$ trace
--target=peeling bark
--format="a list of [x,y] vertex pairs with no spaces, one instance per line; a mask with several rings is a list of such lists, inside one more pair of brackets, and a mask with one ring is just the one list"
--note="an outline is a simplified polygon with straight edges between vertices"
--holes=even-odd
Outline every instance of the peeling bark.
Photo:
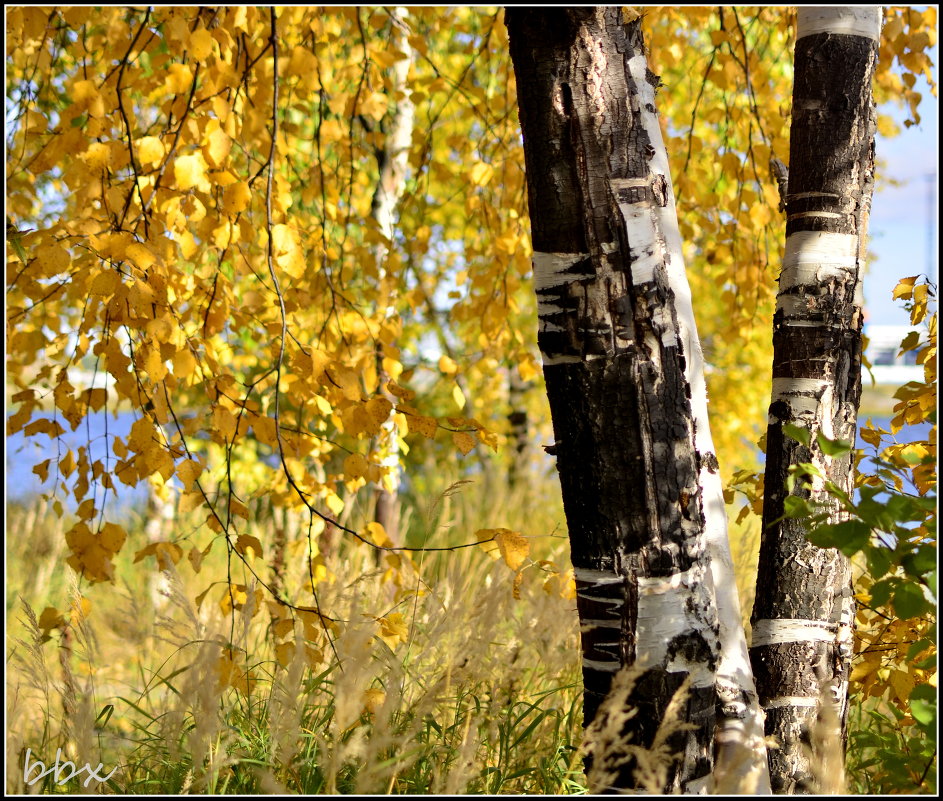
[[[788,188],[786,197],[787,241],[774,324],[773,391],[769,413],[763,527],[750,653],[762,705],[766,712],[766,733],[777,738],[782,746],[769,752],[772,787],[776,793],[816,793],[812,764],[803,743],[826,702],[834,705],[844,733],[854,612],[849,561],[836,549],[819,549],[806,541],[804,520],[783,519],[789,465],[809,462],[850,495],[854,483],[851,455],[834,459],[820,452],[815,434],[854,442],[860,391],[861,353],[861,271],[866,250],[866,231],[872,191],[874,127],[871,83],[876,62],[881,18],[879,8],[799,8]],[[829,504],[835,521],[841,513],[819,480],[811,491],[795,489],[795,494]],[[807,428],[813,436],[809,448],[783,435],[783,423]]]
[[[649,747],[674,693],[686,679],[690,685],[682,719],[692,728],[672,735],[673,752],[684,757],[670,768],[664,791],[700,792],[710,783],[714,766],[714,728],[720,716],[758,734],[759,720],[742,629],[730,623],[730,610],[737,614],[736,598],[725,591],[726,613],[719,619],[712,560],[723,560],[726,521],[708,525],[707,515],[724,514],[717,480],[705,492],[705,476],[717,476],[707,421],[703,368],[683,265],[670,179],[654,106],[657,78],[646,69],[639,22],[622,25],[620,8],[512,9],[506,13],[518,90],[529,197],[539,321],[538,342],[542,355],[576,582],[582,636],[585,724],[591,723],[618,670],[629,665],[643,670],[628,699],[637,712],[626,724],[633,745]],[[640,789],[631,757],[621,771],[615,789]],[[721,643],[722,635],[735,637],[739,629],[740,645]],[[729,683],[719,692],[720,665]]]

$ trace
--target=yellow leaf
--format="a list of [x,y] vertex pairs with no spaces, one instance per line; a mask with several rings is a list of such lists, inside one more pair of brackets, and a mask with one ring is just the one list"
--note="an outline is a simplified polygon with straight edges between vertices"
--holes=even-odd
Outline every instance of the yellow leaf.
[[90,117],[101,117],[105,116],[105,111],[104,100],[95,84],[93,80],[79,80],[73,85],[71,91],[71,99],[79,109],[88,109]]
[[876,447],[880,445],[881,437],[880,433],[872,428],[868,427],[863,427],[860,432],[861,439],[869,444]]
[[275,637],[280,638],[285,637],[294,632],[294,621],[289,618],[279,620],[273,624],[272,629]]
[[[37,258],[43,275],[47,277],[52,277],[67,270],[71,263],[71,258],[67,249],[57,243],[40,247],[37,251]],[[104,293],[93,293],[94,294],[106,294]],[[113,274],[113,271],[107,271]]]
[[478,438],[485,446],[490,447],[492,451],[497,452],[498,446],[498,439],[496,434],[480,427],[477,431]]
[[92,607],[92,603],[88,598],[81,596],[72,602],[70,610],[70,617],[73,625],[78,625],[89,617]]
[[87,390],[82,394],[87,400],[88,405],[93,411],[97,411],[104,407],[107,400],[107,391],[103,388],[96,388],[94,389]]
[[360,111],[364,116],[369,117],[376,121],[380,121],[386,113],[388,98],[384,93],[378,92],[372,92],[360,105]]
[[232,583],[224,591],[219,606],[224,615],[228,614],[234,609],[242,609],[248,600],[248,593],[245,585]]
[[366,537],[372,541],[376,545],[380,547],[393,547],[393,543],[382,524],[376,521],[372,521],[366,525]]
[[219,167],[223,165],[232,147],[232,139],[220,128],[216,128],[208,134],[203,146],[202,151],[208,163],[215,167]]
[[897,698],[902,702],[906,702],[909,698],[910,694],[916,683],[914,677],[909,673],[902,670],[891,670],[888,682],[892,688]]
[[75,469],[76,465],[73,453],[71,449],[60,459],[59,464],[60,470],[65,477],[69,477]]
[[447,355],[444,355],[440,357],[438,364],[439,370],[446,375],[454,375],[458,369],[456,362]]
[[99,537],[102,547],[114,554],[119,552],[127,538],[127,534],[124,528],[119,525],[112,523],[105,523],[102,527]]
[[213,411],[213,419],[214,425],[218,431],[222,433],[226,440],[230,440],[235,433],[237,424],[235,416],[227,408],[220,406],[216,406]]
[[180,191],[185,191],[195,187],[203,189],[209,189],[206,177],[206,163],[201,153],[196,153],[191,155],[179,156],[174,163],[174,174],[177,187]]
[[456,404],[460,409],[464,409],[466,403],[466,399],[461,389],[457,383],[453,388],[452,393],[452,398]]
[[250,695],[254,690],[257,680],[254,672],[250,670],[244,670],[233,661],[230,650],[225,655],[221,656],[216,666],[219,690],[231,687],[246,695]]
[[494,168],[489,164],[482,162],[478,162],[472,169],[469,176],[472,184],[479,186],[484,186],[490,181],[494,173]]
[[896,136],[900,133],[900,129],[893,119],[890,115],[878,114],[876,121],[876,127],[879,134],[888,138],[892,138]]
[[512,570],[517,570],[528,556],[529,550],[529,541],[518,533],[507,529],[500,528],[495,531],[495,539],[501,554],[505,561]]
[[147,246],[139,243],[132,243],[126,250],[126,255],[136,266],[145,271],[149,269],[156,261],[155,256]]
[[109,269],[105,269],[94,277],[88,291],[90,295],[95,295],[108,296],[113,294],[119,283],[119,279],[117,273],[113,270]]
[[366,411],[370,417],[378,427],[386,422],[393,407],[391,402],[385,398],[381,397],[375,397],[366,403]]
[[81,503],[76,511],[77,516],[81,519],[88,520],[94,516],[96,512],[94,500],[88,499]]
[[353,370],[345,366],[335,364],[328,373],[330,379],[332,383],[339,387],[345,399],[350,400],[360,400],[361,396],[360,381],[360,375]]
[[516,600],[521,600],[521,588],[523,577],[523,572],[519,571],[515,573],[512,585],[512,597]]
[[344,463],[344,472],[349,478],[356,479],[363,477],[368,471],[369,465],[364,456],[358,453],[354,453],[345,458]]
[[152,543],[135,553],[134,563],[138,562],[148,556],[155,556],[158,568],[162,570],[167,568],[169,563],[177,564],[182,556],[183,552],[179,545],[169,542]]
[[174,94],[182,94],[189,91],[193,80],[193,75],[188,65],[177,63],[171,63],[167,69],[168,75],[165,84],[166,90]]
[[187,49],[194,59],[201,61],[205,60],[212,52],[213,38],[209,31],[202,27],[199,27],[190,34],[187,45]]
[[149,348],[145,351],[144,364],[145,370],[151,380],[158,381],[162,380],[167,374],[167,369],[163,361],[159,348]]
[[435,418],[416,414],[417,415],[406,415],[407,422],[409,433],[419,433],[428,438],[434,438],[438,425]]
[[188,346],[174,353],[173,362],[173,374],[180,379],[186,379],[196,370],[197,362]]
[[185,492],[181,495],[178,506],[178,514],[182,515],[194,510],[203,504],[204,500],[202,493],[198,489],[197,491]]
[[187,555],[187,557],[195,573],[199,573],[204,554],[195,546],[190,549]]
[[385,617],[379,619],[380,629],[378,636],[392,651],[400,642],[404,642],[408,638],[409,630],[408,625],[405,621],[401,613],[393,613]]
[[155,136],[147,136],[136,141],[136,153],[140,161],[143,166],[155,165],[161,162],[165,155],[165,147],[161,139]]
[[276,661],[283,667],[288,667],[291,663],[296,651],[296,645],[292,642],[284,642],[276,645],[275,648]]
[[337,494],[329,490],[325,498],[325,502],[331,512],[335,515],[339,515],[343,510],[345,506],[344,502]]
[[914,285],[917,279],[917,276],[901,279],[898,283],[893,291],[893,299],[909,299],[912,297]]
[[255,536],[244,534],[238,536],[235,546],[236,551],[243,555],[247,555],[251,558],[262,557],[262,549],[261,542]]
[[39,476],[41,482],[45,483],[48,478],[49,464],[50,466],[51,459],[47,459],[32,468],[32,472]]
[[364,696],[364,710],[370,714],[374,714],[377,710],[381,708],[386,699],[386,694],[382,689],[372,688],[365,691]]
[[231,498],[229,502],[229,510],[231,514],[236,515],[244,519],[248,520],[251,515],[247,506],[235,498]]
[[409,401],[415,398],[415,392],[406,388],[400,386],[393,381],[389,381],[387,384],[387,390],[394,396],[406,401]]
[[757,228],[761,228],[771,221],[771,213],[769,207],[765,204],[759,203],[752,206],[749,213],[750,219]]
[[498,559],[501,555],[496,540],[498,530],[494,529],[481,529],[476,531],[474,536],[480,547],[494,559]]
[[65,619],[63,614],[53,607],[46,607],[40,616],[38,622],[39,627],[43,630],[48,633],[51,629],[60,627],[65,625]]
[[222,209],[225,214],[233,216],[243,211],[248,207],[251,197],[251,192],[247,182],[239,181],[226,187],[223,192],[222,203]]
[[107,143],[93,142],[81,156],[90,169],[95,170],[100,170],[109,166],[112,159],[112,152]]
[[463,455],[467,455],[475,446],[477,441],[476,437],[466,432],[452,432],[452,438],[453,442],[457,448],[461,451]]
[[[203,467],[197,460],[189,459],[177,466],[176,473],[184,485],[185,498],[187,497],[186,493],[190,493],[194,483],[203,471]],[[202,496],[197,491],[196,496],[196,503],[190,505],[189,501],[186,505],[190,508],[182,511],[188,511],[198,505],[202,502]],[[181,506],[184,506],[183,498],[181,498]]]
[[258,417],[253,420],[253,428],[259,441],[268,446],[274,449],[278,448],[277,432],[275,419],[267,417]]

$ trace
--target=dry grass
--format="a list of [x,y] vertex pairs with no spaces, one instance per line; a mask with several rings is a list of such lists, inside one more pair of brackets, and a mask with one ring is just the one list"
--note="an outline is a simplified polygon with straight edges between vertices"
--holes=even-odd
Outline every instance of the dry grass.
[[[674,759],[667,739],[684,723],[669,713],[649,749],[631,741],[629,696],[635,674],[623,671],[581,750],[582,716],[578,623],[574,603],[540,560],[569,565],[556,482],[541,485],[549,501],[482,477],[466,485],[444,476],[434,498],[405,509],[411,543],[447,544],[470,540],[477,528],[509,527],[531,537],[531,557],[515,592],[515,572],[479,548],[417,555],[397,571],[362,545],[341,539],[324,559],[316,602],[339,621],[333,626],[313,626],[300,619],[276,638],[272,624],[280,615],[238,562],[227,565],[223,548],[214,548],[197,574],[186,560],[160,574],[149,561],[133,564],[133,553],[146,544],[143,521],[132,527],[131,539],[117,561],[115,584],[76,583],[65,565],[64,523],[36,508],[9,508],[8,583],[7,791],[199,794],[273,793],[450,794],[572,794],[607,788],[626,759],[634,762],[639,785],[656,793]],[[85,773],[58,786],[52,774],[27,788],[22,771],[27,751],[50,767],[56,756],[113,773],[106,783],[81,787]],[[301,604],[315,601],[302,591],[307,578],[303,529],[289,531],[279,578]],[[755,561],[755,531],[734,526],[733,543],[740,585],[749,587]],[[823,792],[835,792],[842,777],[826,728],[812,737],[823,757],[817,770]],[[247,585],[246,603],[224,614],[220,605],[229,569],[231,581]],[[70,625],[48,629],[39,622],[47,606],[63,611]],[[270,518],[250,530],[269,548],[274,522]],[[173,536],[201,534],[192,521],[175,521]],[[583,753],[593,755],[590,777],[583,776]],[[260,575],[271,579],[271,565],[259,560]],[[196,599],[212,584],[201,604]]]
[[[524,572],[517,600],[513,596],[513,571],[478,548],[415,557],[415,567],[401,569],[397,585],[367,549],[344,542],[325,560],[326,577],[317,585],[318,603],[339,621],[331,628],[297,625],[277,642],[272,633],[272,605],[256,602],[251,576],[236,572],[231,581],[247,584],[248,600],[225,615],[218,604],[226,585],[214,586],[198,608],[195,599],[211,582],[228,576],[223,553],[211,553],[197,575],[185,561],[162,574],[131,561],[144,535],[136,531],[117,562],[115,584],[71,586],[63,562],[64,527],[59,521],[26,509],[10,509],[10,528],[28,535],[10,542],[7,623],[13,637],[8,644],[8,792],[77,792],[86,774],[56,787],[52,774],[28,788],[22,775],[26,749],[51,766],[57,751],[77,765],[104,763],[101,773],[116,772],[98,791],[129,793],[570,793],[584,791],[579,748],[581,728],[578,628],[573,601],[542,588],[547,576],[536,562]],[[454,541],[496,521],[472,485],[438,500],[430,527]],[[548,535],[553,525],[532,513],[528,516],[534,556],[567,564],[566,540]],[[67,612],[85,601],[88,616],[74,614],[69,626],[44,630],[39,619],[48,605]],[[305,559],[289,546],[284,578],[287,587],[304,587]],[[399,614],[403,623],[383,640],[383,622]],[[272,539],[259,529],[252,531],[265,543]],[[525,510],[503,497],[504,508]]]

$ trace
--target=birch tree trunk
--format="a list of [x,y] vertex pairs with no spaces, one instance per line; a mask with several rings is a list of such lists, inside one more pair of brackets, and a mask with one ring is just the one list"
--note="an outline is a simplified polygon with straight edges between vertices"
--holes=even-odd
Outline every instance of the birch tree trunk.
[[[415,109],[411,99],[407,79],[413,56],[406,25],[408,9],[396,6],[390,13],[392,25],[391,47],[407,55],[392,65],[391,96],[395,101],[392,112],[387,118],[389,126],[383,149],[377,152],[379,176],[371,211],[384,237],[392,242],[394,234],[394,211],[405,190],[409,151],[412,141],[415,116]],[[399,513],[398,498],[400,464],[397,426],[393,415],[383,424],[376,446],[381,456],[380,466],[385,468],[384,486],[378,488],[375,495],[375,520],[382,525],[392,541],[398,542]],[[389,283],[391,296],[387,298],[384,317],[389,318],[395,314],[394,281],[388,281],[385,263],[389,250],[384,244],[376,247],[376,257],[381,285],[385,282]],[[380,387],[383,392],[389,377],[383,365],[382,343],[378,355],[378,374]]]
[[[879,7],[799,8],[789,170],[786,196],[787,238],[773,331],[773,392],[769,415],[762,536],[750,652],[761,701],[766,713],[766,734],[776,736],[782,747],[769,750],[770,772],[774,793],[806,793],[820,791],[805,742],[815,721],[834,711],[844,744],[854,608],[849,560],[834,549],[820,549],[807,542],[804,520],[784,518],[788,466],[807,462],[850,495],[853,487],[852,455],[830,458],[819,445],[817,435],[854,442],[860,391],[861,353],[861,271],[866,251],[866,233],[873,183],[873,109],[871,83],[877,56],[881,16]],[[829,504],[837,521],[838,505],[830,501],[820,478],[810,491],[795,487],[792,494]],[[809,447],[782,433],[787,423],[810,431]]]
[[525,394],[529,388],[528,383],[523,380],[517,367],[513,366],[509,369],[508,386],[508,394],[509,414],[508,412],[510,461],[508,468],[508,482],[511,487],[516,487],[526,472],[525,468],[531,448],[528,440],[530,435],[527,410],[525,404]]
[[[735,593],[723,592],[720,611],[714,576],[733,588],[720,484],[707,421],[703,367],[683,264],[667,160],[653,103],[657,78],[646,69],[639,21],[623,26],[621,8],[590,8],[508,9],[506,13],[524,142],[539,319],[538,336],[556,440],[555,445],[576,581],[582,637],[585,725],[591,724],[621,667],[636,667],[624,723],[627,757],[593,791],[617,789],[693,793],[708,790],[714,773],[715,723],[720,725],[718,760],[754,779],[748,791],[764,789],[761,726]],[[677,761],[664,767],[658,787],[650,787],[638,749],[651,749],[662,741],[658,728],[682,683],[687,687],[678,722],[690,725],[667,738]]]

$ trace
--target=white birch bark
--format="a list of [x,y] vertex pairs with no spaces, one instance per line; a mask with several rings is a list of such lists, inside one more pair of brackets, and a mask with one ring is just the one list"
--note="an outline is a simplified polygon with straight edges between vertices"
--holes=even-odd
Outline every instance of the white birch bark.
[[655,194],[664,198],[663,205],[655,205],[656,221],[665,241],[665,260],[670,285],[673,290],[695,422],[695,447],[701,458],[700,481],[711,582],[716,599],[720,636],[720,658],[716,673],[717,692],[724,703],[724,714],[718,721],[714,792],[746,790],[760,794],[770,794],[763,715],[758,702],[742,619],[729,540],[723,490],[710,430],[704,360],[696,325],[690,288],[683,259],[682,244],[667,154],[656,112],[654,87],[646,80],[645,57],[638,56],[630,61],[629,67],[640,91],[639,113],[655,152],[650,163],[654,186],[662,187]]
[[[383,236],[392,243],[394,233],[394,218],[395,210],[405,190],[409,152],[411,145],[415,119],[415,109],[409,93],[408,75],[413,59],[413,52],[408,39],[408,8],[396,7],[390,13],[392,25],[391,46],[407,56],[391,65],[391,86],[395,107],[389,118],[389,125],[378,182],[372,205],[372,214]],[[398,429],[394,413],[382,425],[376,444],[380,457],[379,465],[385,470],[382,487],[377,495],[377,504],[395,505],[400,483],[400,453]],[[390,282],[385,264],[389,250],[385,244],[378,244],[375,251],[380,287],[389,284],[389,293],[385,300],[384,319],[391,319],[396,313],[395,282]],[[386,383],[381,363],[378,370],[382,385]],[[396,531],[387,531],[391,536],[396,539]],[[386,525],[392,529],[389,518]]]
[[[807,522],[784,518],[785,501],[790,492],[826,506],[832,523],[842,519],[837,503],[824,488],[826,478],[851,494],[855,475],[850,456],[829,457],[817,443],[816,436],[854,441],[860,386],[861,279],[873,177],[873,118],[871,88],[881,24],[880,7],[799,7],[798,19],[791,158],[785,202],[787,237],[774,322],[773,385],[769,419],[763,524],[751,651],[763,707],[767,714],[767,731],[780,745],[770,752],[771,783],[776,793],[814,793],[824,784],[804,743],[825,705],[831,705],[842,730],[835,739],[843,743],[854,614],[850,564],[839,551],[812,546],[806,538]],[[811,463],[821,475],[814,478],[810,489],[784,487],[791,464]],[[783,423],[805,428],[811,436],[807,447],[783,434]]]

